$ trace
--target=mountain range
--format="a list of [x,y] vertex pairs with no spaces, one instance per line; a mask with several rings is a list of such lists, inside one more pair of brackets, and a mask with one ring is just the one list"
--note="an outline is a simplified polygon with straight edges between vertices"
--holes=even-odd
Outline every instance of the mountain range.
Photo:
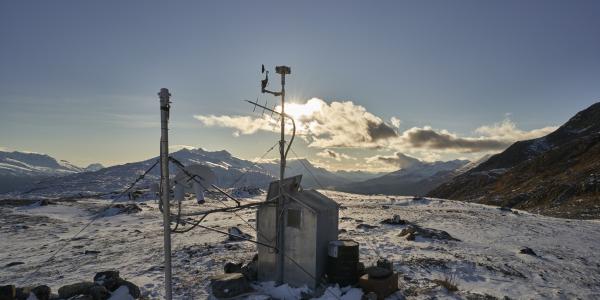
[[476,167],[448,181],[430,192],[428,196],[518,208],[554,216],[576,218],[600,218],[600,103],[596,103],[581,111],[552,133],[540,138],[516,142],[504,151],[491,157]]

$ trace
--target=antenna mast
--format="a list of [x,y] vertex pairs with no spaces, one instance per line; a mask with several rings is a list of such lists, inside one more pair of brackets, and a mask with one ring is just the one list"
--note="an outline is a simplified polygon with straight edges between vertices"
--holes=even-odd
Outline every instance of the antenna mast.
[[161,171],[161,200],[163,211],[164,256],[165,272],[165,299],[170,300],[172,299],[171,245],[170,210],[170,200],[169,175],[168,128],[168,124],[170,105],[170,97],[171,95],[167,88],[162,88],[158,94],[160,99],[161,119],[160,159]]
[[[277,203],[277,217],[276,221],[277,227],[277,243],[278,255],[277,262],[279,267],[278,278],[278,282],[283,282],[284,260],[285,256],[284,251],[284,246],[285,238],[284,234],[286,214],[285,215],[286,207],[285,197],[283,191],[283,183],[285,172],[286,161],[285,140],[285,76],[291,73],[291,68],[287,66],[275,66],[276,73],[281,75],[281,92],[275,92],[265,89],[268,83],[268,71],[266,71],[266,77],[261,83],[261,92],[270,94],[281,97],[281,101],[280,124],[281,128],[279,145],[280,151],[280,169],[279,192],[279,197]],[[265,69],[263,64],[262,68],[262,72],[265,73]]]

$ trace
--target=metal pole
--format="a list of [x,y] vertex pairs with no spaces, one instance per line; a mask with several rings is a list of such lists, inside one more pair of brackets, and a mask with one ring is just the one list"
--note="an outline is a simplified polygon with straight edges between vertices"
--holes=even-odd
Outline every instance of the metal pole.
[[278,207],[281,213],[278,224],[279,239],[277,247],[279,251],[278,254],[279,278],[279,282],[283,284],[285,250],[284,248],[285,236],[284,232],[285,228],[285,221],[286,217],[285,210],[285,199],[283,191],[283,183],[285,172],[286,159],[285,156],[285,113],[284,109],[285,105],[285,73],[281,73],[281,123],[280,156],[280,180],[279,182],[280,196],[278,200]]
[[172,285],[171,252],[170,211],[170,191],[169,182],[168,135],[168,124],[170,104],[169,98],[171,95],[167,88],[161,88],[159,93],[161,114],[161,130],[160,151],[161,173],[161,184],[162,188],[161,195],[161,199],[163,211],[163,224],[164,246],[165,282],[165,299],[170,300],[172,299]]

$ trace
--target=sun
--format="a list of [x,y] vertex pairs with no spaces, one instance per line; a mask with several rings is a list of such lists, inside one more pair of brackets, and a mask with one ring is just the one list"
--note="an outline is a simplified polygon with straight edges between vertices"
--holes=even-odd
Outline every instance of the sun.
[[[316,98],[312,98],[305,103],[286,103],[285,108],[285,112],[297,121],[302,119],[304,117],[310,116],[317,112],[321,111],[324,104],[322,100]],[[281,112],[281,106],[277,106],[276,110]]]

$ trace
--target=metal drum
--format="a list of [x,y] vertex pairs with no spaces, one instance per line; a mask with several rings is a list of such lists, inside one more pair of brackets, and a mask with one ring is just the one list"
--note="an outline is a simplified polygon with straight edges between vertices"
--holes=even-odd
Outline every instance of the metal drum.
[[339,284],[341,287],[356,284],[358,280],[359,244],[352,240],[338,240],[329,242],[328,249],[327,274],[329,282]]

